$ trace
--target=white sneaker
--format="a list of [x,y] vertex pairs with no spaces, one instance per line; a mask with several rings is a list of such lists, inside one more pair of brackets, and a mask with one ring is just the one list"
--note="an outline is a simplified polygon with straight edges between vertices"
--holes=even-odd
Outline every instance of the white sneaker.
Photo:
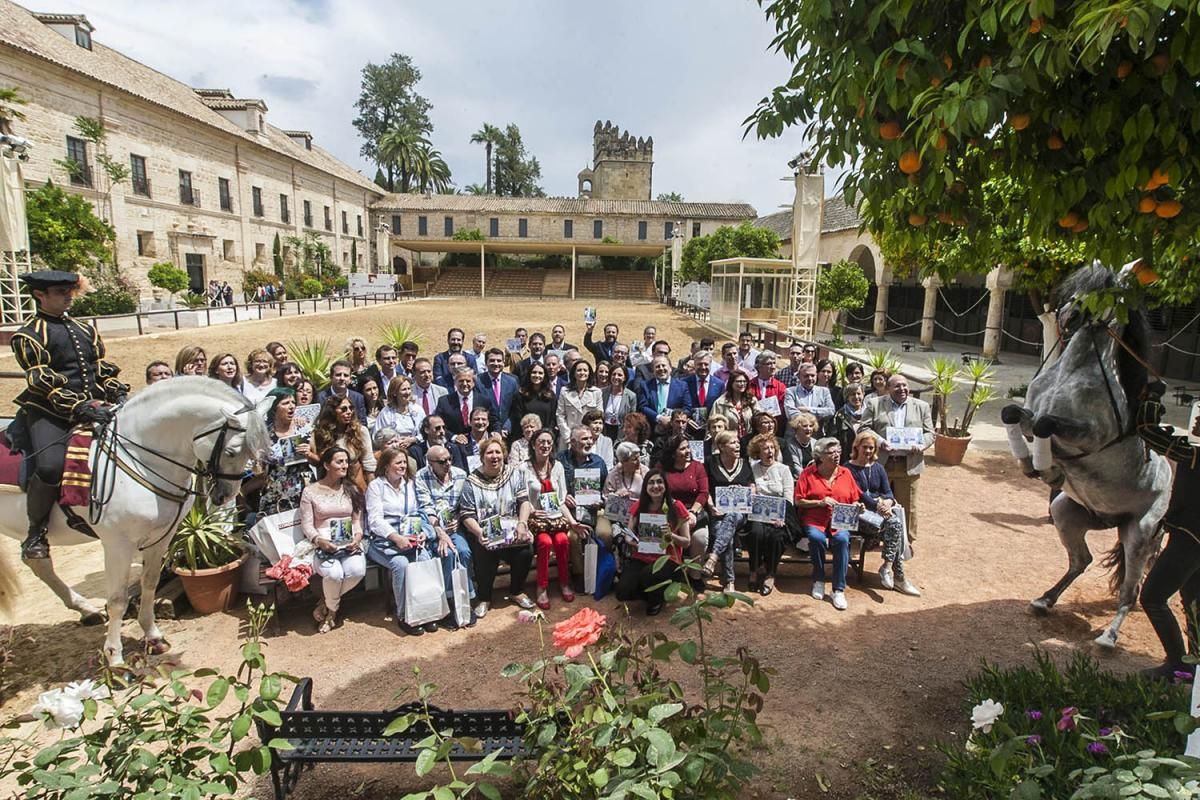
[[475,616],[480,619],[484,618],[490,609],[490,604],[487,602],[479,602],[474,609]]
[[892,568],[890,563],[884,563],[880,569],[879,574],[883,588],[890,590],[895,587],[895,582]]
[[825,585],[823,581],[815,581],[812,588],[812,597],[817,600],[823,600],[825,593]]
[[921,592],[919,590],[911,581],[904,579],[900,584],[895,587],[896,591],[909,596],[917,597],[921,596]]
[[844,592],[840,591],[834,591],[831,596],[831,601],[834,608],[840,611],[846,610],[848,606]]

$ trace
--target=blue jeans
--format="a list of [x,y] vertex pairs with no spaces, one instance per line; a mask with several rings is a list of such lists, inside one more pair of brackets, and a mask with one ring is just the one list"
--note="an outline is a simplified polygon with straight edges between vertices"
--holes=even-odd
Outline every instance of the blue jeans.
[[[457,559],[467,571],[467,585],[470,598],[474,600],[475,594],[472,552],[468,541],[460,534],[456,532],[450,534],[450,538],[457,549]],[[452,600],[453,590],[451,573],[455,565],[455,556],[451,551],[442,561],[443,574],[447,597]],[[430,557],[437,557],[437,539],[433,538],[427,544]]]
[[384,543],[372,537],[368,545],[367,554],[370,560],[389,569],[392,584],[397,620],[404,621],[404,612],[406,574],[408,563],[426,560],[432,557],[427,548],[415,547],[400,552],[389,542]]
[[810,554],[814,568],[814,580],[823,582],[825,578],[824,559],[827,550],[832,550],[833,577],[832,591],[844,591],[846,587],[846,580],[849,562],[849,545],[850,535],[848,531],[840,530],[828,534],[825,530],[811,525],[805,525],[804,530],[809,542]]
[[746,520],[746,514],[734,512],[725,515],[712,517],[712,525],[714,533],[710,551],[719,557],[721,568],[721,580],[724,585],[734,582],[734,561],[735,551],[734,540],[738,530]]

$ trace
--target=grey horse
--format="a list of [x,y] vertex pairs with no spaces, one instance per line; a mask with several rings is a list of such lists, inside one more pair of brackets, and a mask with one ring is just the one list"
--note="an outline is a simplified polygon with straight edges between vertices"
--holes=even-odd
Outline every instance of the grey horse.
[[1012,451],[1027,474],[1063,491],[1054,498],[1049,510],[1069,559],[1068,569],[1060,580],[1030,604],[1034,613],[1045,614],[1093,559],[1085,540],[1087,531],[1117,527],[1120,539],[1102,563],[1115,569],[1110,583],[1114,590],[1119,586],[1118,613],[1094,642],[1107,650],[1115,647],[1121,625],[1135,603],[1142,574],[1161,537],[1160,521],[1168,508],[1172,478],[1168,461],[1143,446],[1135,431],[1135,410],[1147,383],[1148,326],[1141,311],[1131,310],[1128,323],[1119,325],[1111,313],[1099,318],[1082,309],[1077,298],[1090,291],[1117,285],[1122,276],[1097,264],[1078,269],[1065,280],[1058,296],[1064,299],[1058,310],[1058,322],[1065,348],[1059,358],[1036,375],[1029,386],[1024,407],[1009,404],[1001,413]]

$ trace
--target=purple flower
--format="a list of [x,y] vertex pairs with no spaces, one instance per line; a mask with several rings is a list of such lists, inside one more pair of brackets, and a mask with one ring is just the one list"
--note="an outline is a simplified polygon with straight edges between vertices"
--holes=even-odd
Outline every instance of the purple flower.
[[1188,671],[1176,670],[1173,674],[1173,682],[1177,684],[1184,682],[1191,682],[1194,677],[1193,673]]
[[1089,743],[1086,747],[1087,751],[1094,755],[1103,755],[1108,753],[1108,749],[1104,743],[1097,741]]
[[1036,735],[1031,735],[1026,738],[1026,743],[1031,746],[1036,746],[1041,744],[1042,740],[1042,736],[1034,734]]
[[1042,712],[1038,710],[1029,710],[1025,712],[1028,719],[1033,721],[1037,721],[1042,719]]
[[1062,715],[1056,726],[1059,731],[1065,731],[1072,730],[1076,727],[1075,716],[1078,712],[1077,708],[1073,707],[1067,707],[1062,710]]
[[1106,727],[1102,727],[1104,728],[1100,728],[1098,732],[1099,736],[1104,737],[1111,735],[1114,729]]

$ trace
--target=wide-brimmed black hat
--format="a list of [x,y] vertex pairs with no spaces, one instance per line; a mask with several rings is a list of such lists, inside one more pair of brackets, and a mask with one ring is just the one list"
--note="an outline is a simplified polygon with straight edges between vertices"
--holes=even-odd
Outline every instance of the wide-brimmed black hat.
[[55,270],[44,270],[20,274],[19,279],[30,289],[45,290],[55,286],[76,286],[79,282],[79,277],[77,273]]

